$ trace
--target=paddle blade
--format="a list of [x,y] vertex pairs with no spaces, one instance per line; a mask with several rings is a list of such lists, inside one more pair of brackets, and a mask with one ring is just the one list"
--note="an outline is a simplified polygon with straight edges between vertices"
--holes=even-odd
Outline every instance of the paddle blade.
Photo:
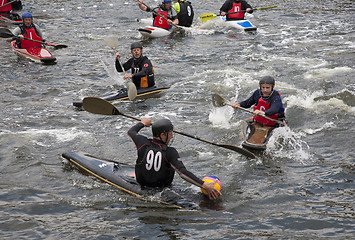
[[203,21],[203,23],[213,19],[217,17],[217,15],[212,13],[206,13],[199,16],[199,17],[201,21],[202,23]]
[[55,45],[50,45],[54,47],[54,49],[59,49],[66,48],[69,46],[62,44],[59,44]]
[[264,10],[278,7],[276,6],[272,6],[268,7],[264,7],[256,8],[256,10]]
[[87,111],[91,113],[105,115],[119,115],[121,114],[115,106],[114,106],[109,102],[103,99],[96,97],[87,97],[83,99],[83,108]]
[[0,28],[0,38],[9,38],[14,37],[14,35],[9,29],[5,28]]
[[254,159],[257,157],[251,152],[247,150],[247,149],[232,145],[224,144],[218,144],[218,146],[228,149],[232,150],[241,154],[249,158]]
[[128,82],[127,85],[127,91],[129,100],[131,100],[131,101],[135,99],[137,95],[137,89],[134,83],[130,82]]
[[221,97],[221,96],[217,94],[213,94],[212,97],[212,102],[213,106],[218,107],[222,107],[226,105],[227,104],[223,97]]
[[104,38],[105,43],[110,47],[115,50],[117,47],[119,43],[118,39],[119,38],[114,36],[111,36]]

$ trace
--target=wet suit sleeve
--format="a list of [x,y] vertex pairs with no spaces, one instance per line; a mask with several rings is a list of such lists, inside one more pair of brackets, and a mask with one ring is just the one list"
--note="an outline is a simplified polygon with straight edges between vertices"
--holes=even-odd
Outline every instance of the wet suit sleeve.
[[16,11],[22,10],[22,5],[21,1],[16,1],[12,3],[11,4],[12,8],[15,12]]
[[227,0],[222,6],[220,9],[220,12],[227,12],[231,9],[233,5],[233,1],[229,0]]
[[179,155],[175,148],[170,147],[167,152],[167,156],[166,156],[168,160],[171,165],[180,176],[182,178],[186,181],[187,181],[199,187],[201,187],[204,182],[192,173],[186,169],[186,168],[181,160]]
[[135,144],[137,149],[137,150],[143,146],[146,143],[147,139],[146,137],[139,134],[138,133],[143,127],[144,129],[144,124],[140,122],[130,128],[127,134],[129,135]]
[[253,105],[257,103],[259,98],[260,98],[260,91],[258,90],[256,90],[251,97],[250,96],[247,100],[240,102],[240,106],[244,108],[249,108]]
[[136,78],[140,78],[145,76],[150,75],[153,73],[152,69],[153,69],[152,65],[150,61],[147,57],[144,57],[143,61],[140,64],[141,71],[138,72],[133,74],[133,77]]
[[265,115],[268,116],[274,115],[274,114],[282,112],[279,110],[283,108],[283,107],[281,98],[279,94],[277,94],[274,90],[272,97],[271,95],[270,103],[270,107],[269,109],[265,111]]
[[[241,5],[242,10],[246,10],[248,8],[252,9],[251,5],[246,2],[247,1],[243,1],[242,0]],[[249,13],[253,13],[253,10],[249,11],[251,12],[247,12]]]
[[[125,70],[126,71],[130,69],[132,65],[134,59],[132,58],[130,59],[125,63],[124,62],[123,67]],[[120,65],[118,60],[116,58],[115,64],[116,70],[119,72],[123,72],[123,71]]]

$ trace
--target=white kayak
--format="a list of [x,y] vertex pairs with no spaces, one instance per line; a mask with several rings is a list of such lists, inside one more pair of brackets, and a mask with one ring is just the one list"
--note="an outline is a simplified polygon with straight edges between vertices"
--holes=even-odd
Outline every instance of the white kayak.
[[247,31],[256,31],[257,29],[257,27],[253,25],[250,21],[246,19],[242,20],[226,21],[226,17],[224,16],[220,16],[220,20],[224,23],[222,24],[228,27],[237,29]]
[[142,19],[138,20],[140,22],[145,24],[149,24],[149,26],[145,26],[144,28],[139,28],[138,30],[141,34],[142,36],[150,38],[155,38],[164,37],[169,35],[173,32],[179,30],[183,30],[185,33],[193,35],[207,34],[205,35],[214,34],[216,30],[211,30],[198,28],[194,27],[188,27],[178,26],[179,28],[174,27],[168,30],[159,27],[153,26],[152,27],[153,21],[150,17],[146,19]]

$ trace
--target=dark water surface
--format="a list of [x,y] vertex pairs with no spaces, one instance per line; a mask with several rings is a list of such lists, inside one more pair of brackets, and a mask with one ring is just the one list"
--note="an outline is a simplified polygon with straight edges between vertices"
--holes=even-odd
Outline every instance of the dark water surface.
[[[256,34],[248,34],[225,28],[215,21],[204,24],[203,28],[219,31],[214,34],[189,34],[151,40],[141,38],[137,30],[141,25],[137,20],[151,15],[141,11],[134,1],[37,1],[24,1],[24,10],[30,10],[50,42],[67,44],[69,48],[52,51],[57,59],[57,65],[45,66],[19,57],[12,52],[8,41],[0,40],[1,71],[0,100],[0,162],[1,186],[0,195],[1,221],[1,239],[267,239],[349,239],[354,237],[354,156],[355,88],[354,1],[293,1],[289,0],[268,2],[257,0],[248,2],[256,7],[278,5],[277,9],[269,11],[256,11],[251,21],[259,28]],[[186,192],[192,208],[203,211],[180,211],[157,204],[141,201],[87,175],[62,159],[61,154],[70,149],[133,164],[136,155],[135,148],[125,132],[136,122],[126,118],[95,115],[73,109],[72,101],[88,96],[98,96],[124,86],[122,75],[114,72],[113,52],[102,39],[112,35],[119,38],[118,50],[126,60],[129,56],[129,45],[134,41],[143,40],[144,52],[152,61],[155,68],[157,85],[172,87],[159,98],[114,103],[122,112],[139,117],[148,116],[155,120],[163,116],[171,119],[177,129],[216,142],[241,145],[240,121],[251,116],[230,108],[214,109],[211,103],[211,93],[219,93],[228,101],[243,100],[258,87],[258,79],[265,75],[273,75],[277,81],[276,89],[280,91],[287,109],[289,128],[277,129],[271,139],[267,152],[259,155],[257,160],[250,160],[234,152],[176,135],[173,146],[178,149],[186,166],[200,177],[211,174],[219,176],[223,184],[222,196],[219,202],[211,202],[203,198],[198,188],[186,183],[176,175],[174,183]],[[224,1],[193,1],[196,17],[207,12],[216,13]],[[155,1],[147,1],[147,5],[156,5]],[[142,132],[150,136],[149,128]]]

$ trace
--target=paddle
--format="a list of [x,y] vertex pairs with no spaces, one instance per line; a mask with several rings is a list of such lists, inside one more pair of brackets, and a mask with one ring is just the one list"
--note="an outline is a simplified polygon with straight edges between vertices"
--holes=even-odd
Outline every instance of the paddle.
[[[164,16],[162,15],[158,12],[153,12],[165,20],[168,21],[168,19]],[[173,23],[172,24],[173,26],[179,29],[183,29],[183,28]],[[146,5],[146,4],[142,2],[143,5],[147,7],[147,9],[152,9]]]
[[[9,38],[14,37],[19,38],[19,36],[18,35],[14,35],[9,29],[5,28],[0,28],[0,38]],[[49,46],[51,46],[55,48],[56,49],[66,48],[69,46],[62,44],[53,45],[55,44],[49,44]],[[36,40],[35,40],[28,38],[23,38],[30,41],[41,43],[44,44],[44,42]]]
[[[228,105],[232,106],[231,105],[231,104],[225,102],[224,98],[217,94],[213,94],[212,97],[212,102],[215,107],[222,107]],[[284,126],[285,126],[285,123],[281,122],[283,121],[276,120],[264,115],[258,114],[258,116],[260,116],[269,120],[275,122]],[[236,108],[253,114],[253,111],[250,110],[239,106],[236,106]]]
[[[199,16],[199,17],[201,20],[201,22],[206,22],[215,18],[218,16],[222,16],[219,14],[217,15],[213,13],[206,13]],[[262,10],[274,8],[278,7],[276,6],[271,6],[269,7],[263,7],[252,9],[253,11],[258,10]],[[229,13],[226,13],[226,15],[237,13],[246,12],[246,10],[242,10],[242,11],[233,12]]]
[[[83,99],[83,106],[85,110],[91,113],[99,114],[104,115],[119,115],[139,121],[141,121],[141,119],[135,117],[130,115],[125,114],[121,112],[113,105],[109,102],[103,99],[95,97],[87,97]],[[192,135],[175,130],[173,130],[175,133],[195,139],[200,141],[214,145],[220,147],[235,151],[246,156],[250,158],[256,158],[256,156],[251,152],[243,148],[232,145],[215,143]]]
[[[135,85],[133,82],[127,81],[127,92],[129,100],[131,100],[131,101],[135,99],[137,95],[137,89]],[[118,38],[113,36],[111,36],[104,39],[105,43],[115,51],[119,43],[118,40]],[[120,58],[117,58],[118,61],[124,74],[126,74],[126,72],[120,60]]]
[[7,3],[1,6],[0,7],[1,8],[13,3],[18,0],[14,0],[12,1]]

